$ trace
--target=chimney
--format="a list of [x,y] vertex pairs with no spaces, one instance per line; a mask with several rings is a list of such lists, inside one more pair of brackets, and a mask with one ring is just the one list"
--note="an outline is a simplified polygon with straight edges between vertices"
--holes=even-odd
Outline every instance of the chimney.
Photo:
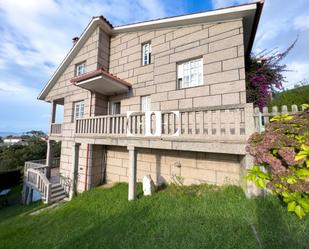
[[79,37],[74,37],[72,38],[73,46],[77,43],[77,42],[79,39]]

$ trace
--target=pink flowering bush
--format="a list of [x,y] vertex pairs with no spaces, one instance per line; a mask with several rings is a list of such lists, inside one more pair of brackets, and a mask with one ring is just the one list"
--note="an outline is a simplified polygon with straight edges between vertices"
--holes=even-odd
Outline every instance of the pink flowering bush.
[[275,53],[272,51],[265,50],[261,53],[256,55],[252,54],[250,57],[246,70],[246,82],[247,102],[251,102],[262,110],[263,107],[267,105],[270,99],[272,92],[279,90],[283,90],[283,86],[282,83],[285,82],[285,78],[283,74],[287,70],[287,66],[285,64],[281,64],[281,62],[287,55],[292,49],[297,41],[297,38],[293,43],[285,52],[281,53]]
[[270,190],[288,205],[288,211],[295,212],[301,219],[309,209],[309,109],[307,108],[303,113],[295,115],[286,115],[274,117],[266,127],[265,133],[254,133],[250,138],[248,142],[247,150],[255,159],[256,164],[252,169],[248,171],[247,179],[255,182],[257,186],[264,187]]

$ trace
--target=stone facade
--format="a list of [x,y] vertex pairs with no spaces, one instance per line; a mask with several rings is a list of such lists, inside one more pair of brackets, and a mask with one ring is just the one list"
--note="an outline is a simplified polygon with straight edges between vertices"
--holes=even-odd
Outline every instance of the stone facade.
[[[66,177],[69,177],[72,171],[72,147],[74,144],[74,131],[73,108],[75,102],[84,100],[85,106],[85,117],[89,117],[90,115],[100,115],[107,114],[107,97],[94,93],[75,86],[70,81],[75,75],[75,65],[82,62],[86,62],[86,71],[92,71],[102,67],[107,69],[109,65],[109,38],[98,26],[75,57],[59,78],[51,90],[46,98],[46,101],[56,101],[63,100],[64,106],[64,116],[62,125],[61,148],[61,161],[60,174]],[[78,190],[82,192],[85,188],[85,179],[87,174],[86,170],[87,162],[87,151],[89,145],[85,144],[80,145],[78,176]]]
[[[153,149],[137,149],[137,180],[142,181],[143,176],[150,175],[156,184],[168,183],[172,181],[173,177],[178,176],[182,177],[185,184],[199,184],[204,183],[220,185],[227,184],[240,184],[240,157],[236,155],[209,153]],[[109,182],[128,182],[128,168],[129,160],[127,148],[125,147],[108,146],[107,149],[106,172],[106,180]]]
[[[121,99],[121,110],[124,114],[127,111],[140,111],[140,106],[141,96],[146,95],[151,95],[152,110],[175,110],[188,108],[225,105],[246,103],[245,80],[244,49],[243,42],[242,20],[234,20],[232,21],[215,24],[201,24],[184,27],[179,27],[150,31],[135,32],[117,35],[111,38],[110,63],[110,72],[127,81],[133,85],[133,93],[126,96],[115,96],[114,99]],[[204,85],[185,89],[177,89],[176,84],[176,71],[177,63],[199,57],[203,58]],[[142,44],[148,41],[151,41],[152,51],[152,64],[144,66],[141,65],[141,50]]]
[[[85,117],[108,114],[108,102],[116,100],[121,101],[121,113],[128,111],[140,111],[141,105],[141,96],[150,95],[152,110],[174,110],[190,108],[239,104],[246,102],[243,32],[243,23],[241,19],[237,19],[220,23],[204,23],[187,26],[117,34],[111,37],[98,26],[69,65],[59,78],[45,100],[50,101],[64,100],[64,116],[61,139],[61,162],[60,173],[65,176],[72,176],[72,147],[75,143],[74,134],[73,106],[74,102],[83,100],[85,104]],[[240,156],[235,155],[156,149],[138,149],[137,156],[137,176],[140,181],[145,174],[150,174],[157,184],[170,181],[173,175],[178,175],[184,178],[185,184],[209,183],[221,185],[225,183],[240,184]],[[77,191],[81,192],[106,181],[128,181],[128,152],[126,147],[102,145],[94,145],[82,143],[79,150]],[[129,93],[115,96],[106,96],[80,88],[74,85],[69,81],[74,77],[75,65],[85,61],[87,73],[102,67],[118,77],[132,84],[132,89]],[[184,89],[177,89],[176,85],[177,63],[195,58],[203,58],[203,85]],[[142,44],[151,41],[152,51],[152,63],[145,66],[141,65]]]

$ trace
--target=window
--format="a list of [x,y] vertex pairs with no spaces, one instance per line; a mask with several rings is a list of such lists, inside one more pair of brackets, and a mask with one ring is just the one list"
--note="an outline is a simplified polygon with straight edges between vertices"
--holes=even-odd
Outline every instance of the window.
[[84,62],[77,64],[75,67],[75,76],[78,76],[84,74],[86,71],[86,66],[85,62]]
[[151,43],[149,42],[142,45],[142,65],[147,65],[151,63]]
[[111,114],[113,115],[120,114],[121,106],[120,102],[112,102],[111,105]]
[[180,62],[177,66],[177,84],[178,88],[186,88],[191,87],[198,86],[203,84],[203,63],[202,58],[198,58],[200,59],[196,59],[181,63]]
[[143,112],[150,111],[151,109],[151,99],[150,95],[146,96],[142,96],[141,99],[141,111]]
[[84,114],[84,101],[78,101],[80,102],[75,102],[74,105],[74,119],[78,119],[83,118]]

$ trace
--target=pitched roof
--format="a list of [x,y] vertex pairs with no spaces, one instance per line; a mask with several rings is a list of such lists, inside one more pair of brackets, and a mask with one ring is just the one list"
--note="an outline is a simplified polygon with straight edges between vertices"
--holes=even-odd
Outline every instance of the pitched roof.
[[70,82],[75,83],[76,83],[89,79],[93,78],[97,76],[103,75],[108,77],[109,78],[118,82],[128,87],[132,87],[132,85],[124,80],[123,80],[116,76],[108,72],[102,68],[99,68],[99,69],[89,72],[79,76],[77,76],[71,79]]
[[244,18],[244,24],[245,48],[247,57],[250,53],[252,48],[264,1],[260,1],[231,7],[224,8],[203,12],[199,12],[191,14],[169,17],[148,21],[113,27],[113,26],[104,16],[97,16],[92,18],[90,22],[82,33],[79,39],[70,50],[62,62],[58,67],[37,98],[43,101],[47,95],[63,72],[79,51],[95,29],[99,26],[107,33],[111,35],[115,35],[120,33],[169,27],[189,25],[205,22],[212,22],[225,21],[240,18]]

